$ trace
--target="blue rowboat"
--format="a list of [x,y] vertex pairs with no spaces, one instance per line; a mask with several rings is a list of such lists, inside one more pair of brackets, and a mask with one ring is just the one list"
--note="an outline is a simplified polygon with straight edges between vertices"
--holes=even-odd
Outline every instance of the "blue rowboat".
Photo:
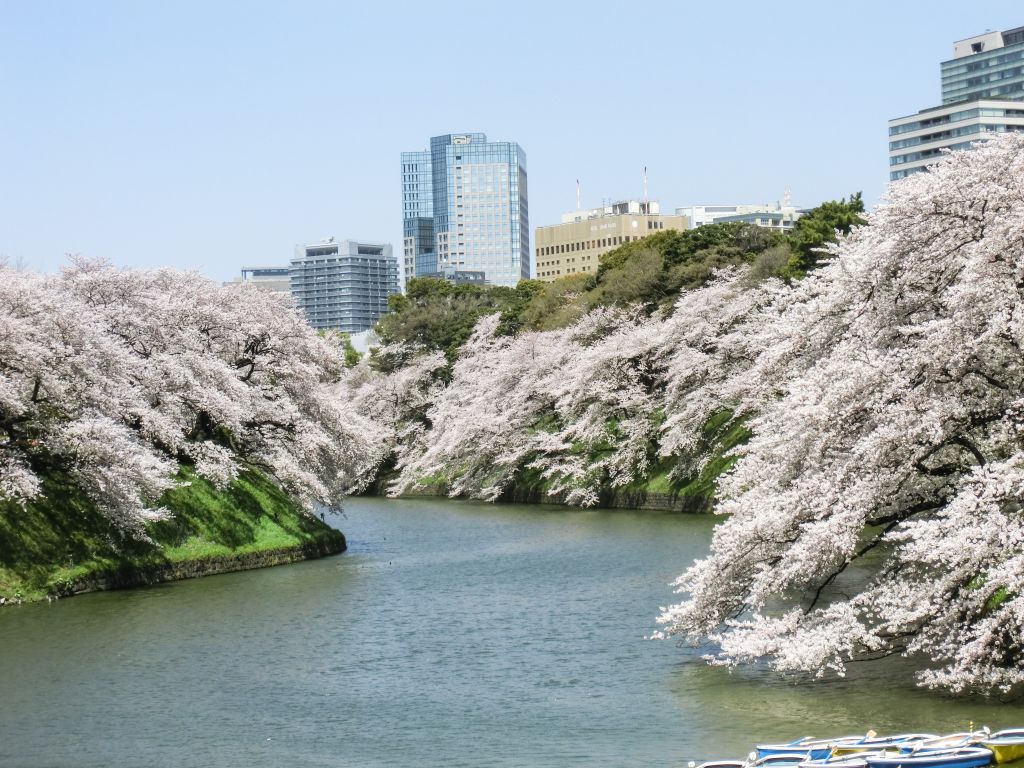
[[803,754],[807,760],[823,760],[831,756],[834,746],[839,743],[854,742],[864,739],[864,736],[850,736],[828,739],[817,738],[808,736],[783,744],[762,744],[756,746],[756,759],[762,759],[771,755],[786,754]]
[[897,736],[878,738],[874,731],[870,731],[865,735],[847,736],[828,739],[806,737],[784,744],[765,744],[756,746],[756,755],[758,759],[774,754],[795,753],[805,754],[810,761],[824,760],[830,757],[860,752],[872,751],[895,746],[913,739],[938,738],[932,734],[905,734]]
[[962,747],[949,749],[937,749],[906,753],[896,752],[883,752],[864,755],[869,768],[980,768],[992,764],[994,757],[992,751],[983,747]]
[[957,748],[971,746],[979,746],[984,739],[991,735],[987,728],[979,731],[961,732],[907,744],[900,747],[900,752],[915,752]]
[[730,760],[722,760],[710,761],[699,764],[693,761],[689,761],[688,768],[795,768],[806,765],[810,768],[867,768],[867,763],[863,760],[861,755],[843,757],[814,762],[808,762],[806,753],[783,753],[773,754],[757,759],[755,753],[751,753],[746,761]]

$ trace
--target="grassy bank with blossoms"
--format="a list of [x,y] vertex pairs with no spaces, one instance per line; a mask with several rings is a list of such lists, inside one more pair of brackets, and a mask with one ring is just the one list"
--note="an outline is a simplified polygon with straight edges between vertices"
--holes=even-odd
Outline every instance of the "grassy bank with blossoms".
[[345,539],[322,524],[315,510],[336,508],[346,494],[359,489],[380,458],[381,428],[354,410],[348,390],[344,339],[314,331],[287,298],[240,286],[220,286],[197,274],[172,270],[122,270],[102,262],[75,258],[57,274],[31,273],[0,264],[0,598],[18,600],[187,577],[281,562],[342,550]]
[[22,506],[8,501],[0,502],[0,600],[7,605],[110,588],[135,586],[180,578],[233,571],[339,553],[347,546],[343,534],[305,511],[262,473],[252,469],[243,472],[225,488],[220,490],[185,467],[179,473],[183,484],[166,493],[161,501],[172,517],[146,526],[148,539],[126,535],[108,520],[63,472],[48,472],[42,484],[43,494]]
[[[714,508],[718,478],[735,464],[736,457],[729,452],[746,442],[750,434],[743,423],[731,423],[732,412],[723,411],[710,418],[702,431],[702,440],[707,460],[689,475],[681,478],[674,475],[675,461],[655,458],[646,471],[625,484],[613,486],[606,477],[599,478],[593,488],[590,506],[603,508],[695,513],[710,513]],[[539,468],[518,468],[510,482],[494,500],[505,503],[535,503],[566,506],[565,496]],[[404,497],[446,497],[452,494],[451,475],[443,471],[432,475],[424,476],[397,495]],[[393,467],[388,467],[380,472],[366,495],[385,495],[390,485],[400,480],[400,473]],[[586,459],[593,463],[600,461],[600,455],[596,453]]]
[[[674,512],[709,513],[714,508],[718,478],[735,464],[736,458],[731,451],[744,443],[751,435],[742,422],[732,423],[732,411],[724,410],[708,419],[701,432],[700,440],[706,460],[684,477],[675,474],[676,461],[654,456],[644,472],[625,484],[614,486],[607,477],[600,477],[595,487],[593,506],[604,508],[643,509]],[[506,502],[536,502],[548,504],[562,504],[566,495],[539,469],[534,468],[519,471],[511,484],[499,499]],[[592,464],[602,459],[599,451],[586,458]]]

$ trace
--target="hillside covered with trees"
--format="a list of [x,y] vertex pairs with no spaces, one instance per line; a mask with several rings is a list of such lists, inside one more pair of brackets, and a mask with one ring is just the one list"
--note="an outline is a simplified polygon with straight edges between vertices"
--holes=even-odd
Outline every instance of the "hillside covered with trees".
[[101,571],[151,557],[157,560],[303,544],[324,534],[308,514],[315,504],[336,504],[347,490],[358,488],[380,457],[381,430],[352,409],[341,387],[345,351],[340,340],[316,335],[284,298],[238,287],[224,288],[190,272],[118,270],[100,262],[77,260],[58,274],[37,274],[0,266],[0,595],[52,590],[54,581],[83,577],[89,560]]
[[[405,333],[402,307],[383,332],[391,344],[377,355],[388,364],[375,371],[366,363],[356,390],[365,402],[382,391],[394,455],[390,493],[441,488],[454,495],[497,500],[524,480],[541,482],[549,497],[574,504],[596,504],[605,490],[658,479],[675,491],[701,492],[722,515],[709,556],[691,566],[677,582],[682,601],[662,614],[665,634],[715,644],[721,665],[767,659],[780,671],[842,672],[850,661],[903,653],[917,660],[922,684],[952,691],[1017,691],[1024,683],[1024,561],[1022,391],[1024,376],[1024,136],[1009,135],[946,157],[932,169],[892,186],[887,203],[823,250],[821,218],[860,217],[847,203],[827,204],[786,242],[729,227],[650,238],[608,255],[598,275],[518,288],[504,304],[480,308],[464,344]],[[447,301],[444,290],[430,287],[411,302]]]
[[[766,301],[779,287],[798,280],[817,265],[818,249],[863,220],[863,204],[858,193],[847,200],[828,202],[803,216],[793,234],[784,234],[741,223],[714,224],[687,231],[664,231],[624,245],[603,256],[597,273],[569,275],[552,282],[523,281],[515,288],[456,285],[440,280],[413,279],[405,296],[391,297],[392,311],[377,326],[385,345],[368,364],[384,374],[416,361],[403,375],[419,372],[417,408],[394,416],[413,435],[429,423],[429,449],[415,450],[405,441],[396,441],[396,461],[387,464],[392,492],[416,492],[431,488],[489,500],[526,493],[553,501],[591,504],[623,487],[675,496],[685,509],[708,509],[713,499],[714,477],[731,463],[722,453],[747,437],[741,419],[733,419],[728,409],[708,414],[698,442],[711,459],[681,463],[662,452],[662,443],[673,444],[673,438],[660,434],[667,411],[660,401],[670,388],[667,350],[676,344],[668,335],[635,343],[638,334],[688,334],[694,330],[694,312],[708,322],[709,345],[734,318],[713,316],[730,299]],[[475,406],[492,409],[476,441],[459,414],[472,413]],[[545,465],[539,457],[558,453],[558,469]],[[725,280],[728,289],[697,291]],[[432,397],[424,392],[439,382],[446,384]],[[449,423],[457,446],[445,442]],[[711,295],[717,303],[702,307]]]

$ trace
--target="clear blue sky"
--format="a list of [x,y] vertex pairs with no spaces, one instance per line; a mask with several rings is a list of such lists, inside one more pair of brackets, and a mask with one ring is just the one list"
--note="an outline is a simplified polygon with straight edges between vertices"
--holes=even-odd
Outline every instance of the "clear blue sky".
[[668,209],[695,202],[775,202],[788,187],[796,204],[809,206],[862,189],[869,204],[881,199],[887,178],[886,120],[939,104],[939,62],[952,57],[952,42],[981,32],[1024,25],[1024,3],[990,0],[973,7],[966,2],[612,3],[595,2],[495,3],[188,2],[0,0],[0,254],[36,269],[55,269],[69,252],[102,257],[122,266],[174,265],[228,280],[243,266],[286,263],[294,244],[332,236],[401,242],[399,152],[425,148],[432,134],[481,130],[494,140],[517,140],[527,152],[531,227],[557,222],[560,214],[575,207],[575,179],[582,179],[584,206],[642,194],[642,168],[648,166],[650,195]]

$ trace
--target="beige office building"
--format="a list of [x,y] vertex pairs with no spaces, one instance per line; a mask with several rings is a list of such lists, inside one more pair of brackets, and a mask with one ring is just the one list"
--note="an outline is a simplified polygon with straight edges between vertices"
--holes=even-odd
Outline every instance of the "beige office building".
[[678,215],[662,215],[657,201],[621,201],[602,208],[576,211],[562,216],[562,224],[537,227],[535,234],[535,278],[549,282],[570,274],[596,272],[602,255],[619,246],[665,230],[683,230],[687,228],[687,217]]

